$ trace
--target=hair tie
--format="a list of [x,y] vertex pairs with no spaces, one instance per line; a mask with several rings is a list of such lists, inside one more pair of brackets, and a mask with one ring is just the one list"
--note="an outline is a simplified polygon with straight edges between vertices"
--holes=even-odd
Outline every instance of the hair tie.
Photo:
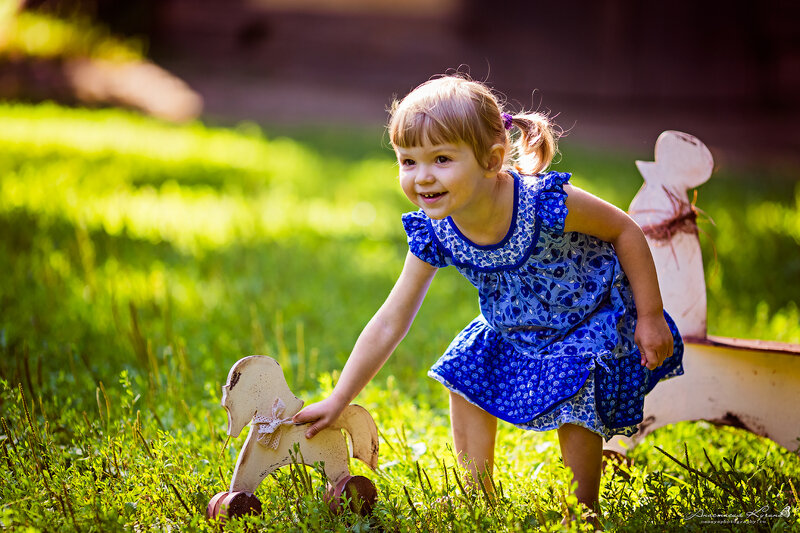
[[513,123],[513,118],[511,114],[503,112],[501,116],[503,120],[504,128],[509,131],[512,127]]

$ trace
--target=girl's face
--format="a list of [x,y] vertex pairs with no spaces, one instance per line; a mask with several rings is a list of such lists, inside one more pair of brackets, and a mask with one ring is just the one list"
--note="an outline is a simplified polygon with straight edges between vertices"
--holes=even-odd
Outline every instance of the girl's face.
[[452,215],[457,215],[475,206],[481,195],[483,186],[492,173],[480,165],[470,147],[463,143],[432,145],[426,140],[422,146],[408,147],[395,147],[399,168],[399,179],[404,192],[411,202],[421,208],[432,219],[442,219]]

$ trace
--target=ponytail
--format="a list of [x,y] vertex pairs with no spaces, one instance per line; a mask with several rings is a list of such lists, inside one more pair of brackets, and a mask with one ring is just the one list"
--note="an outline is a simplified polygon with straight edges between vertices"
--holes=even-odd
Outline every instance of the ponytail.
[[512,116],[512,124],[521,130],[521,134],[514,144],[515,151],[514,156],[516,168],[524,174],[535,175],[545,170],[550,164],[557,151],[557,139],[560,134],[546,115],[539,113],[529,113]]

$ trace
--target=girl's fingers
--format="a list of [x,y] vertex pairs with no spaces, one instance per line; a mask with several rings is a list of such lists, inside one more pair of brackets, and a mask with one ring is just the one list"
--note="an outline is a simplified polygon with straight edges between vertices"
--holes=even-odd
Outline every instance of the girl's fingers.
[[308,421],[308,419],[306,415],[305,410],[301,410],[301,411],[295,414],[292,418],[292,422],[296,424],[303,423],[307,421]]
[[292,422],[296,424],[310,423],[313,422],[318,421],[321,417],[318,415],[308,411],[307,407],[296,414],[292,418]]
[[646,361],[645,365],[649,370],[653,370],[659,366],[663,360],[659,357],[657,352],[647,352],[642,356]]
[[641,364],[651,370],[653,370],[663,364],[665,360],[673,355],[674,347],[671,342],[668,345],[652,349],[645,349],[640,347],[641,357]]
[[318,420],[308,428],[305,435],[308,440],[312,438],[323,429],[329,425],[321,419]]
[[640,348],[641,356],[641,364],[652,371],[652,367],[654,359],[654,352]]

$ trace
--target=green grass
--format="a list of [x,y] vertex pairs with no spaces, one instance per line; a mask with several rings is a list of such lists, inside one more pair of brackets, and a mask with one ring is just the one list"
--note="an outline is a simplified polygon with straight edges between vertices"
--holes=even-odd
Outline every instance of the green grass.
[[[379,131],[303,131],[266,136],[252,123],[233,129],[169,125],[127,113],[2,104],[0,108],[0,387],[1,434],[0,528],[54,531],[143,529],[213,530],[203,516],[209,497],[226,488],[243,436],[225,446],[225,412],[219,405],[222,383],[234,361],[253,352],[272,355],[282,363],[293,391],[310,402],[329,392],[357,334],[391,289],[407,249],[398,215],[410,209],[395,180],[396,170]],[[498,434],[497,500],[463,492],[450,448],[446,399],[443,389],[424,374],[455,333],[478,312],[476,294],[456,272],[440,271],[407,340],[357,401],[372,411],[381,432],[380,468],[370,475],[381,491],[373,518],[329,514],[321,500],[324,485],[315,472],[310,489],[284,468],[258,488],[265,514],[231,524],[233,531],[255,525],[262,531],[558,530],[563,507],[575,506],[554,433],[522,432],[502,423]],[[632,452],[634,467],[604,474],[602,505],[608,530],[799,531],[800,461],[796,455],[745,432],[698,422],[660,429]],[[698,205],[716,220],[703,243],[709,289],[709,330],[714,334],[799,342],[800,186],[787,176],[742,174],[723,170],[700,189]],[[607,155],[564,143],[560,169],[575,171],[575,182],[625,208],[640,183],[632,159],[650,159],[649,154]],[[760,516],[751,524],[707,524],[693,512],[740,515],[766,507],[775,515],[788,506],[789,517]]]

